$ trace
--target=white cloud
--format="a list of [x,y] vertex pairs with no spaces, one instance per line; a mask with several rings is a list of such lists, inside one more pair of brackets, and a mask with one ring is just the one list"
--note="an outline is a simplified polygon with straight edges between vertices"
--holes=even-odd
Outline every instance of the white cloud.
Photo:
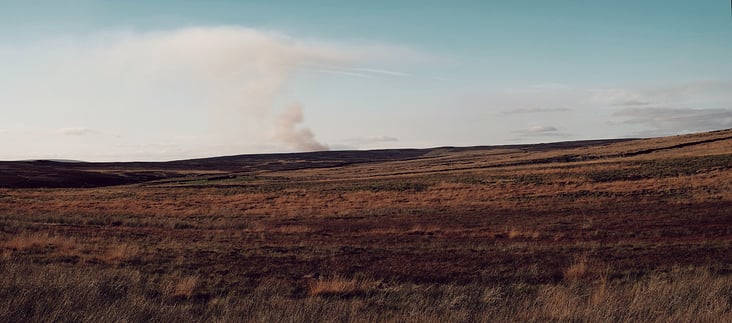
[[[279,33],[236,27],[217,27],[213,28],[191,28],[173,31],[126,35],[110,45],[102,43],[92,50],[87,60],[96,63],[98,69],[111,75],[120,76],[128,80],[139,81],[146,85],[158,86],[167,82],[175,84],[180,79],[193,83],[197,87],[191,90],[205,94],[205,100],[212,101],[219,123],[229,131],[238,129],[244,119],[259,119],[276,109],[275,99],[283,93],[295,70],[304,63],[338,63],[356,60],[360,54],[331,44],[299,41]],[[257,120],[256,124],[261,124],[263,120]]]
[[[627,137],[649,132],[669,134],[725,128],[728,119],[719,108],[732,108],[732,82],[724,80],[648,84],[640,86],[629,85],[624,87],[576,86],[564,84],[546,84],[518,86],[507,88],[484,86],[472,87],[453,97],[443,95],[440,102],[429,105],[439,105],[442,109],[450,111],[451,115],[443,114],[441,120],[424,127],[423,134],[432,129],[441,129],[446,124],[461,126],[451,128],[450,133],[434,135],[442,137],[458,132],[464,137],[482,138],[487,143],[520,141],[527,142],[556,138],[565,140]],[[641,116],[621,115],[631,108],[687,109],[692,108],[706,110],[693,112],[682,117],[679,111],[669,112],[667,118],[654,112]],[[396,132],[402,138],[409,138],[403,134]],[[551,126],[557,131],[549,131]]]
[[637,136],[659,136],[724,129],[732,127],[732,109],[726,107],[732,106],[732,81],[724,80],[708,80],[701,81],[621,89],[597,89],[591,91],[593,101],[616,107],[607,123],[612,126],[620,126],[630,127],[630,135]]
[[555,132],[559,130],[555,127],[549,126],[536,125],[527,129],[526,132],[531,133],[544,133]]
[[695,132],[707,131],[732,128],[732,109],[701,109],[679,108],[669,108],[656,107],[652,108],[628,108],[620,110],[613,115],[623,119],[622,123],[642,126],[642,129],[636,132],[635,135],[648,136],[659,136]]
[[590,102],[614,106],[651,106],[655,105],[668,106],[673,106],[693,104],[701,104],[705,102],[717,103],[724,102],[729,103],[732,99],[732,81],[726,80],[707,80],[703,81],[698,81],[682,83],[635,87],[631,88],[614,88],[592,89],[589,92],[591,93]]
[[[120,134],[120,141],[136,146],[184,135],[196,135],[206,140],[186,147],[199,147],[201,151],[223,142],[227,143],[227,152],[249,153],[253,147],[267,147],[268,151],[321,149],[327,147],[315,141],[315,133],[302,123],[308,106],[306,101],[297,108],[300,118],[293,118],[286,102],[298,102],[291,89],[295,73],[311,66],[335,66],[341,75],[375,77],[401,77],[403,73],[386,69],[353,67],[347,66],[378,66],[382,63],[408,59],[425,59],[410,49],[385,45],[349,44],[297,39],[278,32],[239,27],[196,27],[154,32],[106,32],[84,37],[73,37],[2,52],[1,60],[21,62],[0,76],[0,91],[0,105],[9,109],[3,116],[7,121],[31,123],[35,128],[58,129],[65,124],[94,124],[97,130],[81,128],[66,128],[58,131],[67,135],[87,135],[104,132]],[[33,141],[41,149],[63,149]],[[285,124],[295,127],[286,132],[283,128]],[[294,136],[304,135],[300,143]]]

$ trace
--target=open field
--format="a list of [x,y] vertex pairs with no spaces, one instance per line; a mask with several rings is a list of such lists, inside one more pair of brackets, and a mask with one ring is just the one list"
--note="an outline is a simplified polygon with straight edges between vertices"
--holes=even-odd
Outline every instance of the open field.
[[732,321],[732,130],[662,138],[488,147],[238,156],[163,163],[106,163],[0,162],[0,321],[149,321],[406,321],[417,322],[468,321]]

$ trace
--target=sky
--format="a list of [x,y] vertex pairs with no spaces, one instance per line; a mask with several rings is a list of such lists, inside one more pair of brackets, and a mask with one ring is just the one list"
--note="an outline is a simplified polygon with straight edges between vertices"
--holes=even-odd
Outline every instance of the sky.
[[0,160],[63,159],[94,161],[157,161],[237,154],[304,151],[516,144],[592,139],[662,136],[732,128],[732,18],[728,0],[645,0],[583,1],[579,0],[457,1],[280,1],[188,0],[168,1],[54,0],[0,1]]

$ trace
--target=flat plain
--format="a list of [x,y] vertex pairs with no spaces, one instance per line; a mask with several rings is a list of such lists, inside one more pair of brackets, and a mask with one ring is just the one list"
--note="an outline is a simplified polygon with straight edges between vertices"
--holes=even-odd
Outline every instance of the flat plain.
[[650,139],[604,140],[527,145],[234,156],[160,163],[93,163],[46,161],[0,162],[0,321],[323,321],[328,322],[565,321],[732,321],[732,129],[712,132]]

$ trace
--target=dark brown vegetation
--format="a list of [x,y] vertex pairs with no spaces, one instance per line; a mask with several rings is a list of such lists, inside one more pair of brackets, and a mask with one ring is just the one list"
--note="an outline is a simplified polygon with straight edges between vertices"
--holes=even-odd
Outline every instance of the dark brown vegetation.
[[732,321],[732,130],[644,140],[563,143],[543,145],[241,156],[163,163],[78,163],[28,162],[0,163],[0,216],[0,321],[212,321],[660,321]]

